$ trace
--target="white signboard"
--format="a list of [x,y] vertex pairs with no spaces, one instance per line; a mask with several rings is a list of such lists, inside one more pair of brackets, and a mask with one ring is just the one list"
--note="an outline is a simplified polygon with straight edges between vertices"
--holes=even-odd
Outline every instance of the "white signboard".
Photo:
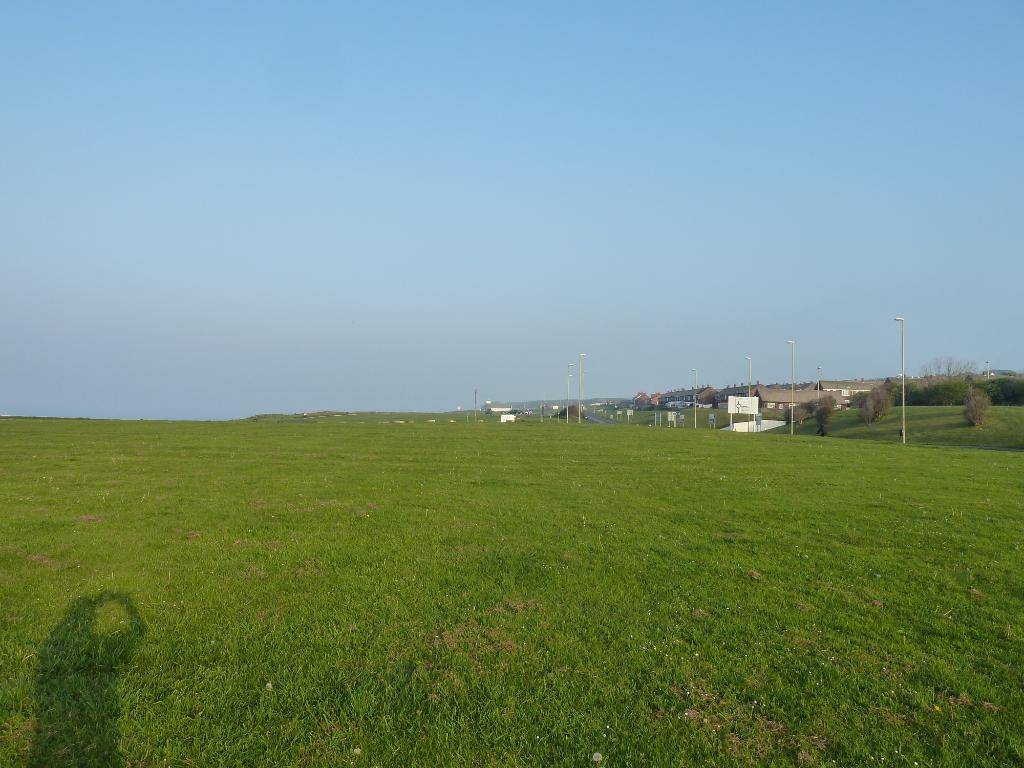
[[627,417],[630,417],[634,415],[633,409],[627,409],[626,412]]
[[759,411],[759,398],[755,396],[753,397],[745,397],[729,396],[728,401],[728,413],[733,414],[757,414]]
[[516,421],[516,414],[509,414],[505,413],[500,415],[500,423],[511,423]]

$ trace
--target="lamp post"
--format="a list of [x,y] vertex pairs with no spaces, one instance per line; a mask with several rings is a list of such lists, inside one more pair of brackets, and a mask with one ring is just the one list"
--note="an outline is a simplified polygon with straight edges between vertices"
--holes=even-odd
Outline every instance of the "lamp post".
[[907,441],[906,430],[906,386],[905,363],[905,334],[904,332],[905,320],[904,316],[897,316],[893,319],[900,324],[901,371],[901,442],[905,445]]
[[795,411],[795,340],[788,340],[791,350],[791,393],[790,416],[790,431],[791,437],[794,433]]
[[817,400],[820,401],[821,385],[821,368],[820,364],[817,368]]
[[986,360],[985,362],[986,370],[986,380],[991,379],[990,361]]
[[[751,396],[752,382],[752,357],[748,355],[746,359],[748,363],[748,386],[747,393],[748,403]],[[748,417],[747,421],[748,425],[748,434],[750,431],[750,415],[748,412]]]
[[572,374],[571,370],[576,364],[567,364],[567,394],[565,402],[566,423],[569,424],[569,407],[571,395],[571,382]]
[[697,427],[697,393],[698,369],[694,368],[695,369],[691,369],[694,375],[693,405],[694,415],[694,429],[698,428]]
[[586,357],[586,353],[579,353],[579,396],[578,419],[578,423],[582,423],[583,402],[584,392],[584,362],[583,358]]

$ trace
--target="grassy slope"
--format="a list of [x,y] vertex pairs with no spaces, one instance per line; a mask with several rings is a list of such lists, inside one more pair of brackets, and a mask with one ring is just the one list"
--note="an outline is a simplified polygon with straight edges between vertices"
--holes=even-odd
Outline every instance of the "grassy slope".
[[891,447],[860,441],[736,435],[706,431],[486,424],[174,423],[0,420],[0,765],[110,764],[117,749],[129,765],[584,765],[599,751],[608,765],[776,764],[1009,765],[1024,761],[1023,564],[1024,454]]
[[[956,406],[908,407],[908,442],[947,445],[962,445],[1024,449],[1024,408],[1007,406],[992,407],[987,423],[979,427],[973,427],[967,424],[963,416],[963,408]],[[830,436],[875,440],[899,443],[900,413],[898,408],[891,408],[883,420],[871,426],[864,425],[856,409],[836,414],[829,428]],[[803,434],[814,434],[816,426],[809,420],[799,427]]]

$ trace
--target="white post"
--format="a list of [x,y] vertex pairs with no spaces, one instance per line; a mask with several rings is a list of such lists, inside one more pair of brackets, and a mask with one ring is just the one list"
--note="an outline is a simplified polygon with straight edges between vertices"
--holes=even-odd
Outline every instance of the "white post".
[[576,364],[567,364],[567,394],[565,402],[566,418],[566,423],[569,424],[569,407],[571,395],[571,381],[572,375],[571,370]]
[[697,391],[698,371],[696,368],[692,370],[694,374],[694,384],[693,397],[694,409],[694,429],[698,428],[697,427]]
[[[751,396],[752,374],[752,360],[751,356],[746,356],[748,363],[748,393],[747,391],[748,403]],[[748,428],[748,432],[752,431],[751,430],[750,423],[750,414],[748,414],[748,420],[747,418]]]
[[905,336],[904,332],[905,318],[901,315],[894,318],[900,325],[901,357],[901,430],[902,444],[906,444],[907,440],[906,429],[906,384],[905,361]]
[[579,353],[579,396],[578,419],[578,423],[582,423],[583,402],[584,392],[584,363],[583,358],[587,355],[584,353]]
[[791,345],[791,393],[790,416],[790,434],[794,435],[795,409],[795,341],[790,339],[787,343]]

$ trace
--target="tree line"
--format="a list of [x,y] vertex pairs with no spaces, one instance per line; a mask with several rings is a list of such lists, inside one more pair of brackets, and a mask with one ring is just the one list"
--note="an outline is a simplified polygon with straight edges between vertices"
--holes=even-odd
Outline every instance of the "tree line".
[[[986,394],[993,405],[1024,405],[1024,378],[1007,376],[979,380],[973,377],[942,378],[922,381],[907,380],[907,405],[957,405],[963,403],[969,392],[974,388]],[[898,380],[886,382],[893,391],[894,404],[901,405],[901,394]]]

